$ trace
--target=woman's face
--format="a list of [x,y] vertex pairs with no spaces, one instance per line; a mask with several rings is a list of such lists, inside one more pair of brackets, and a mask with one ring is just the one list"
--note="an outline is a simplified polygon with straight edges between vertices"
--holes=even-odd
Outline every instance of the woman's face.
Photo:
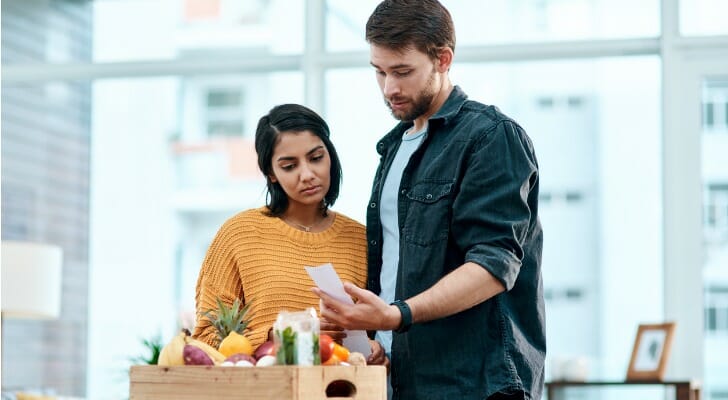
[[279,183],[289,198],[289,206],[297,203],[301,205],[318,205],[322,202],[330,187],[330,174],[331,162],[329,154],[323,141],[309,130],[298,132],[286,131],[279,134],[279,142],[275,145],[272,158],[272,172],[271,181]]

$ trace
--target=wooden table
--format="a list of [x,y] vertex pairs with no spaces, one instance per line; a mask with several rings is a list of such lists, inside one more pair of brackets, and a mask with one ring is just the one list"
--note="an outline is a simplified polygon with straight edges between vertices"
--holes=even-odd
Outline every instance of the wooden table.
[[572,387],[590,387],[613,386],[645,385],[672,386],[675,388],[675,400],[700,400],[700,384],[696,381],[584,381],[580,382],[574,381],[556,381],[552,382],[547,382],[546,385],[548,400],[557,400],[564,397],[556,395],[559,392],[563,392],[563,390],[557,390]]

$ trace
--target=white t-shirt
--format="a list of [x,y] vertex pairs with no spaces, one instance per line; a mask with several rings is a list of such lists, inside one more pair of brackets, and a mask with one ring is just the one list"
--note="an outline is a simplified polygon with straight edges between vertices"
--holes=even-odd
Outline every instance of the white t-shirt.
[[[380,217],[383,234],[382,263],[380,278],[381,292],[379,296],[388,304],[394,301],[399,257],[399,241],[398,204],[400,185],[403,172],[412,155],[419,146],[424,138],[427,127],[426,125],[421,131],[410,134],[408,129],[404,134],[399,148],[386,177],[382,189],[380,203]],[[381,343],[387,354],[391,353],[392,331],[377,331],[375,339]]]

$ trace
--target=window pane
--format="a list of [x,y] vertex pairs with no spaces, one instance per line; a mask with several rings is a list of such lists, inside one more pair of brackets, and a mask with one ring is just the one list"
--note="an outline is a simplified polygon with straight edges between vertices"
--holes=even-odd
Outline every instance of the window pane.
[[[190,327],[194,320],[195,284],[207,247],[223,221],[242,210],[264,205],[265,184],[258,169],[253,139],[258,119],[276,104],[303,101],[303,74],[297,73],[98,80],[93,85],[91,140],[92,165],[90,242],[89,327],[88,398],[127,398],[129,390],[125,372],[131,357],[144,354],[140,339],[159,334],[167,342],[181,326]],[[240,92],[240,107],[236,113],[236,135],[227,135],[232,128],[210,128],[214,124],[224,125],[225,118],[211,123],[208,111],[210,90],[221,92]]]
[[728,322],[725,317],[728,312],[728,164],[725,159],[728,152],[728,124],[721,123],[725,117],[720,115],[728,101],[728,76],[705,79],[703,86],[703,104],[712,103],[715,114],[712,125],[704,124],[702,135],[702,160],[703,204],[709,211],[708,217],[704,218],[703,229],[704,256],[703,279],[705,291],[704,300],[706,316],[704,344],[705,348],[704,357],[705,367],[704,372],[706,398],[722,398],[720,394],[728,394],[728,382],[725,378],[728,374],[728,360],[725,356],[728,352]]
[[725,136],[728,131],[728,80],[713,80],[705,88],[703,94],[703,131],[707,134],[715,134]]
[[[659,36],[659,0],[644,0],[637,2],[626,0],[557,0],[542,1],[522,0],[493,0],[486,2],[479,0],[442,0],[443,4],[449,9],[455,22],[457,37],[457,46],[465,46],[533,41],[538,42],[567,40],[648,37]],[[362,50],[367,48],[364,38],[365,25],[369,16],[379,2],[375,0],[358,1],[338,0],[327,0],[327,49],[334,51]]]
[[[590,360],[590,377],[623,379],[638,323],[660,319],[662,315],[661,209],[660,62],[656,56],[584,61],[536,62],[487,64],[455,64],[451,71],[452,80],[461,86],[471,98],[495,105],[522,124],[533,140],[541,169],[541,197],[540,212],[545,234],[543,266],[547,311],[547,338],[550,358],[585,356]],[[344,183],[340,205],[349,213],[363,219],[374,173],[378,160],[375,144],[395,123],[383,103],[372,68],[329,71],[326,76],[326,116],[344,165]]]
[[207,103],[209,108],[218,107],[239,107],[242,103],[242,91],[236,88],[232,88],[228,89],[211,89],[207,94]]
[[237,54],[300,54],[303,48],[304,0],[241,1],[237,0],[99,0],[93,2],[94,61],[102,62],[164,59],[194,59],[224,52],[233,52]]
[[728,23],[725,22],[728,20],[728,3],[724,0],[680,0],[680,28],[682,35],[690,36],[728,34]]

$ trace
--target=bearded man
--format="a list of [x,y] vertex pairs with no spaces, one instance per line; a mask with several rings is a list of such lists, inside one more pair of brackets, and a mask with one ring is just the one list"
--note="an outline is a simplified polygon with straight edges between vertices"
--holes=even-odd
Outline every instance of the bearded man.
[[450,13],[436,0],[385,0],[375,9],[366,26],[366,38],[370,46],[370,60],[386,104],[400,123],[376,144],[381,160],[376,172],[367,217],[368,263],[368,291],[345,283],[345,290],[358,301],[349,306],[313,288],[322,300],[321,316],[345,328],[373,330],[391,359],[391,394],[394,399],[540,399],[544,380],[544,361],[546,352],[541,261],[543,236],[538,216],[539,170],[532,143],[521,126],[495,107],[469,100],[461,88],[452,84],[448,74],[454,58],[455,32]]

